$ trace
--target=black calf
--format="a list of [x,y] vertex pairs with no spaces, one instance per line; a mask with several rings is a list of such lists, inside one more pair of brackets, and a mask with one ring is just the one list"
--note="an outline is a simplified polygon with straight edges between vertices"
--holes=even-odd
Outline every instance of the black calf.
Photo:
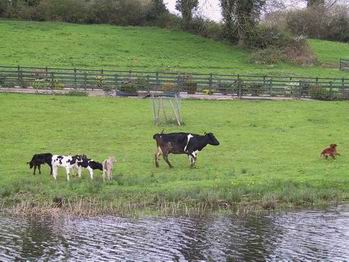
[[37,174],[36,173],[36,169],[38,166],[39,174],[41,174],[41,165],[44,164],[48,164],[50,167],[50,173],[52,176],[52,154],[50,153],[43,153],[39,154],[34,154],[30,162],[27,162],[27,164],[29,164],[30,169],[34,167],[33,175]]

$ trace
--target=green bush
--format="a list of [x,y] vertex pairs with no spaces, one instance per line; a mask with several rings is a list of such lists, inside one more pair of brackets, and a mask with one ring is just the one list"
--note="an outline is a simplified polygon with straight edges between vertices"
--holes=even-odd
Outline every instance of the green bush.
[[280,49],[271,47],[272,48],[268,48],[254,51],[250,56],[250,62],[257,64],[276,64],[283,61],[283,55],[281,50]]
[[161,86],[161,90],[167,92],[176,92],[178,91],[178,87],[173,83],[167,82]]
[[59,82],[58,80],[54,79],[51,83],[51,88],[55,90],[63,90],[64,88],[64,83]]
[[3,87],[5,86],[6,78],[5,76],[1,75],[0,76],[0,86],[4,86]]
[[133,80],[127,80],[123,82],[119,88],[119,92],[120,91],[132,94],[137,94],[138,88],[138,87],[135,81]]
[[51,87],[51,83],[45,79],[35,79],[32,83],[32,87],[35,89],[47,89]]
[[292,35],[285,31],[281,30],[275,26],[271,26],[259,25],[253,29],[251,33],[247,35],[245,42],[246,47],[253,49],[282,48],[287,46],[291,43],[293,38]]
[[178,75],[177,80],[177,84],[180,88],[181,90],[185,91],[189,94],[195,94],[195,93],[197,90],[197,84],[193,79],[191,74],[180,74],[182,75]]
[[312,85],[314,86],[310,86],[309,90],[309,94],[312,99],[323,100],[328,101],[333,100],[337,100],[339,97],[330,90],[330,89],[316,85]]
[[64,95],[69,96],[88,96],[88,93],[85,91],[72,90],[68,92]]
[[258,96],[262,94],[263,92],[263,84],[257,83],[252,83],[248,85],[248,92],[253,96]]

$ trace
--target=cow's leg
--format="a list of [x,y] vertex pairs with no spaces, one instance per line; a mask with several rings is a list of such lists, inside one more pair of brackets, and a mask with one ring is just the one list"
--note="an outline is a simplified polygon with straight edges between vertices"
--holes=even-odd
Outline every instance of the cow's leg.
[[81,178],[82,172],[82,167],[80,166],[78,166],[78,177]]
[[108,180],[110,180],[111,182],[112,178],[112,167],[109,171],[108,169]]
[[36,165],[34,165],[33,174],[34,175],[36,175]]
[[57,178],[57,166],[53,166],[53,176],[56,181]]
[[163,157],[163,158],[167,164],[168,164],[170,168],[174,168],[173,167],[169,161],[168,158],[168,154],[165,154],[164,152]]
[[198,153],[198,151],[195,151],[190,154],[191,158],[191,168],[195,167],[196,162]]
[[50,170],[50,175],[52,175],[52,164],[49,164]]
[[90,175],[91,180],[93,180],[93,169],[91,167],[87,167],[88,170]]
[[68,167],[66,167],[66,169],[67,181],[70,181],[70,168]]
[[38,166],[39,174],[41,174],[41,165],[39,164]]
[[[105,182],[106,175],[106,171],[107,172],[105,168],[103,168],[103,174],[102,172],[103,182]],[[108,178],[109,178],[109,177],[108,176]]]
[[159,167],[159,163],[158,162],[160,158],[161,154],[162,156],[162,151],[160,147],[158,147],[156,152],[155,155],[155,163],[156,167]]

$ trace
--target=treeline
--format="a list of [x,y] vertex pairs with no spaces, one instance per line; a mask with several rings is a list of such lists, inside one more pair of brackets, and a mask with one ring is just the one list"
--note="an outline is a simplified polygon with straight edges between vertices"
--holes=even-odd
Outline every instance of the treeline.
[[219,0],[223,19],[221,23],[217,23],[204,18],[195,16],[195,12],[198,8],[199,0],[176,0],[176,9],[181,13],[181,17],[170,14],[162,0],[0,0],[0,17],[40,21],[59,21],[75,23],[97,24],[99,23],[119,25],[146,26],[157,26],[188,31],[202,36],[232,43],[252,50],[251,62],[272,64],[283,61],[301,64],[311,64],[316,63],[316,59],[306,42],[306,38],[313,38],[349,42],[349,9],[345,6],[336,5],[336,0],[299,0],[307,2],[307,7],[303,9],[267,12],[265,11],[279,0]]
[[59,21],[75,23],[105,23],[117,25],[164,25],[171,22],[171,19],[175,19],[174,15],[170,15],[162,0],[0,0],[0,17],[39,21]]
[[345,42],[349,42],[349,8],[346,6],[334,6],[330,8],[326,8],[325,6],[318,6],[304,9],[287,11],[279,11],[271,14],[267,17],[265,22],[270,25],[278,28],[283,31],[287,31],[297,36],[302,36],[310,38]]

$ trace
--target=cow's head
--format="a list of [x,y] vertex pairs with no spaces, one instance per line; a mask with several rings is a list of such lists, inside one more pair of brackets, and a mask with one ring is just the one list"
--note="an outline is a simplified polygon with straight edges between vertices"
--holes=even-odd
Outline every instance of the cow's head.
[[214,133],[205,133],[205,134],[208,139],[208,144],[216,146],[220,144],[219,142],[213,134]]
[[31,170],[33,167],[34,166],[33,161],[27,162],[27,163],[29,166]]
[[336,148],[337,145],[336,144],[332,144],[331,143],[330,148],[334,148],[332,149]]

